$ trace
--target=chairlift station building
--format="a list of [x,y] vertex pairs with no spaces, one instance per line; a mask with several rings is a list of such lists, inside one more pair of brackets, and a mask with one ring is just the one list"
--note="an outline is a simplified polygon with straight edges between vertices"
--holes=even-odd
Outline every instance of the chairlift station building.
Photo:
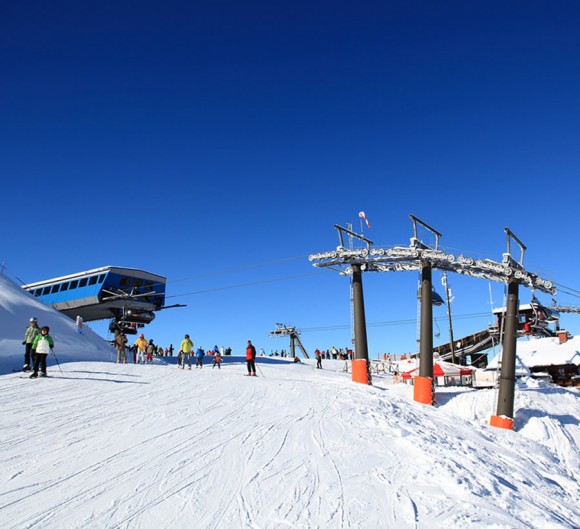
[[74,319],[79,316],[85,321],[113,319],[118,326],[129,332],[139,324],[149,323],[155,318],[154,311],[162,309],[165,304],[166,277],[141,270],[114,266],[107,266],[25,285],[22,287],[46,304]]

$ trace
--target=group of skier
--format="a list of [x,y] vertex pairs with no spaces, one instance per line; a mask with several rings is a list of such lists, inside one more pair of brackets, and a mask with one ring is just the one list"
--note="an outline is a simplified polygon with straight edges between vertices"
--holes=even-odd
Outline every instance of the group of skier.
[[[33,371],[29,378],[37,378],[40,370],[40,377],[47,376],[46,360],[48,355],[54,349],[54,340],[49,334],[49,327],[45,326],[39,329],[37,317],[31,317],[24,336],[25,354],[23,371]],[[141,333],[133,345],[134,357],[134,363],[153,363],[153,356],[170,352],[172,357],[173,346],[168,350],[159,352],[159,347],[154,344],[153,339],[148,340]],[[178,357],[178,368],[185,369],[186,362],[191,371],[191,356],[195,356],[195,367],[201,369],[203,365],[203,360],[206,355],[204,350],[199,346],[194,354],[194,345],[189,334],[185,334],[180,346]],[[128,338],[121,329],[115,338],[114,343],[117,353],[117,363],[127,363],[127,357],[126,350],[128,346]],[[256,376],[256,367],[255,362],[256,350],[252,342],[248,340],[246,350],[246,359],[248,376]],[[207,354],[213,358],[212,370],[216,366],[221,369],[223,351],[217,345]],[[226,353],[232,354],[229,347]]]
[[115,338],[114,345],[117,351],[117,363],[128,363],[126,351],[128,347],[130,348],[133,354],[133,363],[140,363],[149,364],[153,362],[153,356],[173,356],[173,345],[165,349],[161,346],[155,345],[153,339],[146,341],[144,334],[140,334],[139,338],[135,342],[133,346],[128,346],[128,339],[124,332],[120,330]]
[[[205,356],[205,351],[200,347],[198,347],[194,354],[194,344],[187,333],[181,343],[178,355],[178,368],[185,369],[185,365],[187,361],[189,371],[191,368],[191,356],[194,355],[195,359],[195,368],[203,368],[203,360]],[[216,345],[213,351],[212,350],[213,362],[212,369],[216,367],[221,370],[222,353]]]
[[[188,334],[186,334],[180,346],[178,358],[178,368],[185,369],[186,362],[189,370],[191,367],[191,356],[195,355],[195,368],[203,368],[203,360],[206,355],[202,347],[198,347],[194,354],[194,345]],[[255,362],[256,354],[256,350],[251,341],[247,340],[246,357],[248,376],[257,376]],[[216,367],[221,370],[222,352],[216,344],[213,350],[209,351],[208,356],[213,357],[213,362],[212,369]],[[231,349],[229,351],[231,355]]]
[[31,317],[29,321],[29,325],[26,330],[22,344],[25,345],[25,354],[23,370],[25,372],[33,371],[29,378],[47,377],[47,357],[54,347],[54,339],[49,335],[50,330],[48,326],[39,327],[37,317]]

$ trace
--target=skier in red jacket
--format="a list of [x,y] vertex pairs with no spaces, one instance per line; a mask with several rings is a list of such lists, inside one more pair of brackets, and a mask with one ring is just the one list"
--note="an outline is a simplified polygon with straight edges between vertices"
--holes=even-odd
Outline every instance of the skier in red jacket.
[[246,350],[246,358],[247,362],[248,376],[256,376],[256,369],[255,364],[256,350],[251,341],[252,340],[248,340],[248,344]]

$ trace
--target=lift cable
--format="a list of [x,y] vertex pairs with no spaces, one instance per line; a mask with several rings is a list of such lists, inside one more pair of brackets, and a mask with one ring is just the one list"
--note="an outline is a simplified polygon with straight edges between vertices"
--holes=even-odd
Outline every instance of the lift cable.
[[282,277],[269,279],[226,286],[200,290],[171,295],[166,295],[166,299],[187,296],[207,293],[245,287],[282,281],[315,275],[320,272],[309,272],[301,274],[291,275]]

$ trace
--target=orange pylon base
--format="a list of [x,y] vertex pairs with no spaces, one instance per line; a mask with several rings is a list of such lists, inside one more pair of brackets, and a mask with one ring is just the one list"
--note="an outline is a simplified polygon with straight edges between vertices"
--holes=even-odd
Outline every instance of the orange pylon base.
[[367,364],[367,360],[363,359],[352,360],[352,381],[355,382],[366,384],[368,385],[369,382],[368,377]]
[[495,427],[507,429],[512,430],[514,429],[514,420],[508,417],[492,415],[490,419],[490,425]]
[[433,397],[432,378],[426,377],[417,376],[413,378],[414,390],[414,400],[417,402],[428,405],[433,405]]

